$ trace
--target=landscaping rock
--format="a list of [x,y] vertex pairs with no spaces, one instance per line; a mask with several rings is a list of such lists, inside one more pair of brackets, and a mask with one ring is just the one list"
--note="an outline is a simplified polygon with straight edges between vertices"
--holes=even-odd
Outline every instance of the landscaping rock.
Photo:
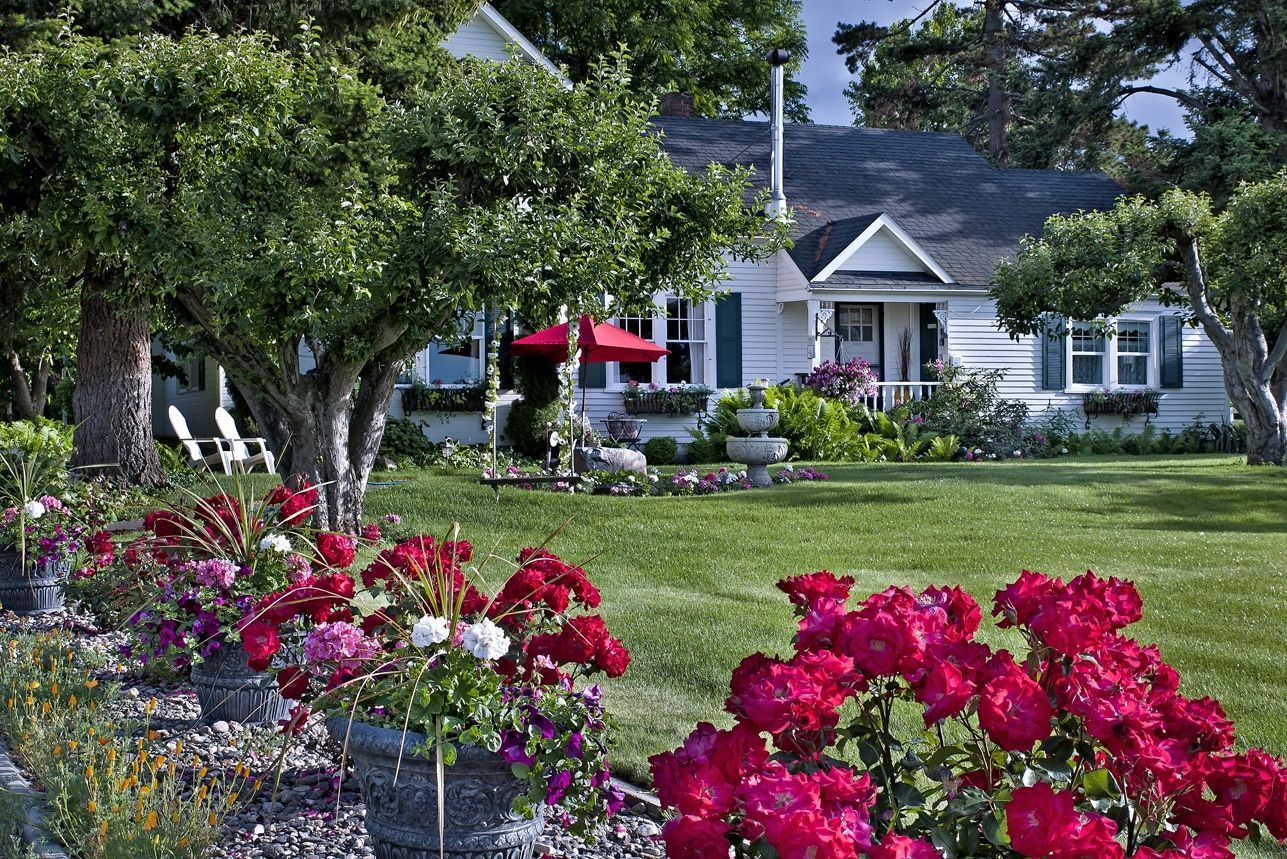
[[612,473],[625,472],[645,473],[647,469],[647,461],[643,453],[626,448],[613,448],[596,446],[580,448],[575,451],[575,464],[577,471],[603,471]]

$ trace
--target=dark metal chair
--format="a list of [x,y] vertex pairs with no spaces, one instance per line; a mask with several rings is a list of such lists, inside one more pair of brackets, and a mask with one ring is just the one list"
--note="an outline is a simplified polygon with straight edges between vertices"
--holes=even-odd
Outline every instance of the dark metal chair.
[[605,426],[609,440],[617,444],[624,444],[632,449],[637,449],[643,426],[648,421],[620,412],[611,412],[602,422]]

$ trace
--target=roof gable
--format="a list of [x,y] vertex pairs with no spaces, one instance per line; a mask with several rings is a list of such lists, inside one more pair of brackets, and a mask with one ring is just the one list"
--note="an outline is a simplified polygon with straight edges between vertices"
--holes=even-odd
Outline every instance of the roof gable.
[[[784,180],[787,203],[793,215],[789,255],[806,279],[811,280],[883,213],[948,275],[948,288],[987,288],[999,260],[1016,252],[1022,235],[1039,235],[1049,215],[1111,208],[1123,189],[1104,174],[1053,170],[1025,170],[993,167],[957,134],[803,124],[785,125]],[[658,116],[653,120],[674,163],[697,172],[712,163],[753,167],[756,189],[766,188],[771,133],[767,123]],[[834,285],[846,272],[836,271],[827,282]]]
[[882,213],[866,224],[855,238],[832,255],[829,260],[810,280],[815,283],[827,281],[834,273],[888,273],[892,272],[930,274],[943,283],[952,282],[953,278],[903,229],[888,214]]
[[488,3],[483,3],[471,19],[460,26],[457,31],[443,41],[443,46],[456,58],[474,57],[505,62],[515,52],[524,59],[547,70],[566,81],[560,69],[493,7]]

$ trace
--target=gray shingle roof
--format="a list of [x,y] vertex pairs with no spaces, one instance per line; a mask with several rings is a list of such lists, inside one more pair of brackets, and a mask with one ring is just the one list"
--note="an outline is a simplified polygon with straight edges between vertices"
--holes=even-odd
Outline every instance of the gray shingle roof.
[[[785,128],[784,180],[786,197],[795,217],[791,255],[807,278],[813,277],[882,213],[886,213],[962,286],[986,287],[999,259],[1014,252],[1023,234],[1038,234],[1051,214],[1110,208],[1123,189],[1100,173],[994,168],[956,134],[816,125],[788,124]],[[767,123],[658,116],[653,120],[674,163],[696,171],[713,162],[756,167],[756,187],[767,186],[770,129]]]

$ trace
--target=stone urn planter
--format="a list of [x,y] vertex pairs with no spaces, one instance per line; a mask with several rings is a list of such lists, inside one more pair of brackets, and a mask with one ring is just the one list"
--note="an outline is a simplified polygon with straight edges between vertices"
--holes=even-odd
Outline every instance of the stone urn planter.
[[428,742],[424,734],[374,726],[337,716],[326,723],[329,733],[344,745],[352,757],[366,808],[365,827],[379,859],[532,859],[537,840],[544,828],[543,815],[530,820],[511,810],[514,798],[526,792],[526,785],[512,776],[511,765],[496,754],[474,746],[458,746],[457,761],[445,770],[444,785],[445,822],[440,853],[436,765],[433,759],[413,754],[413,749]]
[[291,704],[280,696],[275,679],[270,673],[252,670],[248,664],[248,657],[241,645],[224,644],[202,663],[192,668],[191,679],[196,689],[203,720],[208,723],[223,721],[250,724],[274,724],[289,717]]
[[29,615],[50,612],[62,608],[64,604],[63,584],[70,573],[71,559],[58,560],[37,564],[29,559],[25,567],[19,552],[12,550],[0,551],[0,607],[20,615]]

